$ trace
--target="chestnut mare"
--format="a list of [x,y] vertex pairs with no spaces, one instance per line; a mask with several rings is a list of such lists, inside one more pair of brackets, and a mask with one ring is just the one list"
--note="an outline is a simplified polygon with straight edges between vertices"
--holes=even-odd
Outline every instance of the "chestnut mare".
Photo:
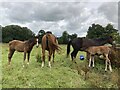
[[[30,39],[26,41],[24,41],[14,40],[9,42],[9,48],[8,61],[9,66],[11,62],[11,59],[15,51],[22,52],[24,52],[24,59],[23,63],[24,63],[26,58],[26,54],[28,53],[28,57],[27,60],[28,58],[28,63],[26,64],[29,64],[29,60],[31,51],[34,45],[37,44],[38,47],[38,37],[37,36],[35,37]],[[24,65],[23,66],[24,68]]]
[[51,61],[50,63],[51,59],[51,55],[53,55],[53,61],[54,63],[54,58],[55,50],[59,51],[60,49],[59,48],[61,47],[58,46],[58,42],[56,37],[50,32],[46,32],[46,33],[42,38],[42,44],[41,42],[42,50],[42,66],[40,67],[44,67],[45,59],[45,51],[46,49],[49,53],[48,57],[49,65],[50,69],[51,67]]
[[109,69],[112,73],[112,69],[110,59],[108,57],[109,53],[110,55],[111,49],[111,48],[107,46],[92,46],[90,47],[85,50],[87,53],[87,55],[88,53],[90,57],[89,60],[89,68],[91,66],[91,62],[93,62],[92,65],[94,68],[94,56],[97,55],[103,55],[104,56],[106,60],[105,65],[106,63],[105,67],[105,71],[107,71],[107,64],[109,64]]

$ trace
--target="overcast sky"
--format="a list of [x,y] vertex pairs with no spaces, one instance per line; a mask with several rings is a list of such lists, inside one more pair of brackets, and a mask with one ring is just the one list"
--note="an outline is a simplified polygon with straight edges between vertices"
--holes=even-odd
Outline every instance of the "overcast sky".
[[62,0],[61,2],[54,0],[40,0],[42,1],[34,0],[27,0],[24,2],[26,0],[22,0],[19,2],[20,0],[13,0],[14,2],[6,0],[0,0],[0,25],[4,26],[9,25],[19,25],[23,27],[27,27],[37,34],[39,30],[43,29],[43,30],[47,31],[51,31],[57,36],[61,36],[63,31],[67,31],[70,34],[76,33],[81,37],[86,36],[87,31],[89,27],[90,26],[94,23],[99,24],[105,26],[109,23],[111,23],[117,30],[118,28],[118,1],[120,0],[100,0],[99,2],[95,2],[95,0],[80,0],[82,1],[74,0]]

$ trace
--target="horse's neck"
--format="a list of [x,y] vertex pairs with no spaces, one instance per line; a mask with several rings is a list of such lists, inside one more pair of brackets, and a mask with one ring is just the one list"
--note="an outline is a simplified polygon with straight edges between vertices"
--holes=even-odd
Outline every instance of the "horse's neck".
[[32,47],[36,44],[34,42],[30,44],[30,47]]
[[98,45],[103,45],[107,43],[107,40],[102,39],[104,40],[100,39],[102,40],[98,39],[97,39],[95,40],[96,44],[96,45],[100,46]]
[[34,48],[32,47],[36,44],[34,42],[28,43],[30,42],[26,42],[27,46],[29,46],[29,48]]

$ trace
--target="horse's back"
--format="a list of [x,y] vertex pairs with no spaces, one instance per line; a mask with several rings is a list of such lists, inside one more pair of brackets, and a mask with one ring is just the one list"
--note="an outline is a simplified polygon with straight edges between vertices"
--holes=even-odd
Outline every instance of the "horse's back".
[[42,44],[41,42],[42,48],[51,48],[58,49],[58,43],[57,39],[53,34],[49,33],[45,34],[42,38]]
[[74,49],[80,50],[82,47],[83,42],[83,38],[77,37],[79,38],[75,38],[71,41],[73,42],[71,43]]
[[17,40],[13,40],[9,42],[9,48],[12,49],[16,50],[20,52],[23,52],[24,50],[24,42],[22,41]]
[[9,47],[11,45],[15,45],[24,44],[24,42],[22,41],[17,40],[13,40],[9,42]]
[[102,53],[107,54],[110,52],[110,47],[108,46],[92,46],[88,48],[87,47],[86,51],[92,54],[97,54],[95,53],[100,54],[104,54]]
[[82,49],[84,50],[89,47],[93,46],[97,46],[97,43],[91,39],[85,38],[83,40]]

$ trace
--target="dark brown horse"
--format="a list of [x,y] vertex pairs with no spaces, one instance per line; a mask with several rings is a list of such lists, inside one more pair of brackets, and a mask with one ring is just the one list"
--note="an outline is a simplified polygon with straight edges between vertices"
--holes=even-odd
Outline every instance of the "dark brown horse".
[[[24,52],[24,62],[26,58],[26,56],[27,52],[28,53],[28,57],[27,60],[28,58],[28,63],[26,64],[29,64],[29,60],[31,51],[34,45],[37,43],[37,47],[38,45],[38,37],[37,36],[35,37],[30,39],[26,41],[24,41],[14,40],[9,42],[9,48],[8,61],[9,66],[11,62],[11,59],[15,51],[22,52]],[[23,64],[23,66],[24,66],[24,65]]]
[[51,69],[51,55],[53,55],[53,61],[54,63],[54,58],[55,50],[59,50],[60,47],[58,46],[58,42],[56,37],[50,32],[47,32],[42,38],[42,44],[41,42],[42,50],[42,66],[40,67],[44,67],[45,59],[45,51],[46,49],[49,53],[48,58],[49,62],[49,66]]
[[110,36],[107,37],[94,39],[89,39],[84,37],[80,38],[76,38],[70,41],[69,42],[67,46],[67,57],[69,55],[70,51],[70,46],[71,44],[73,48],[73,52],[71,54],[72,61],[75,57],[76,59],[76,56],[79,50],[80,51],[85,51],[85,49],[91,46],[100,46],[108,43],[114,45],[113,42],[113,38]]

